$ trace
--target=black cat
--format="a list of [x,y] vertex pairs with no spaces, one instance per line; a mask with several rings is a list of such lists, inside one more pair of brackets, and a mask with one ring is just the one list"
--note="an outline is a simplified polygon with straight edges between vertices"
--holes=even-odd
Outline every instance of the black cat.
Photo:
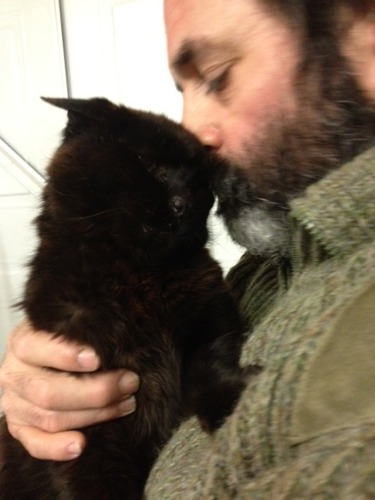
[[137,395],[137,411],[130,416],[84,429],[89,444],[80,458],[69,462],[40,461],[30,457],[20,444],[9,435],[4,419],[1,424],[0,463],[0,498],[4,500],[61,499],[140,499],[151,465],[175,427],[189,414],[196,413],[205,429],[213,431],[230,412],[243,386],[243,374],[237,363],[244,329],[231,296],[222,278],[221,270],[204,248],[207,238],[206,220],[213,201],[208,179],[208,156],[197,140],[180,126],[164,117],[117,106],[104,99],[44,99],[50,103],[68,110],[68,121],[63,140],[49,167],[41,212],[36,221],[39,237],[39,246],[31,262],[31,272],[25,290],[22,306],[35,329],[43,329],[93,347],[101,358],[103,370],[126,368],[140,374],[141,385]]

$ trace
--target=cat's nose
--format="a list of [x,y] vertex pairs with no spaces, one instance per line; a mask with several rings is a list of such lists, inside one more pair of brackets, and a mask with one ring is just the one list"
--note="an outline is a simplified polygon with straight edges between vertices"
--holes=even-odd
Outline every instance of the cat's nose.
[[171,203],[172,209],[175,214],[175,215],[179,217],[183,215],[186,209],[186,203],[184,199],[182,197],[178,196],[174,196],[171,201]]

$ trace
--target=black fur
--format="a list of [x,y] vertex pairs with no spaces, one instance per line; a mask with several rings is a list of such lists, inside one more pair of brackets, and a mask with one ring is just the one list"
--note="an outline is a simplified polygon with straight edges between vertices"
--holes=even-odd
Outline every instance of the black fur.
[[231,411],[243,385],[243,374],[238,365],[243,328],[231,296],[222,278],[221,270],[204,248],[207,238],[206,219],[213,202],[207,174],[207,155],[198,141],[181,127],[164,117],[117,106],[104,99],[81,100],[65,99],[45,99],[51,103],[68,110],[69,118],[62,143],[50,164],[41,212],[36,221],[40,243],[33,259],[22,305],[33,326],[93,347],[100,356],[103,370],[127,368],[140,374],[141,385],[137,395],[137,411],[132,415],[84,430],[89,442],[81,457],[66,463],[35,460],[9,435],[4,419],[1,424],[0,473],[0,496],[1,500],[81,499],[141,499],[144,485],[153,461],[175,427],[189,414],[197,414],[204,428],[213,432]]

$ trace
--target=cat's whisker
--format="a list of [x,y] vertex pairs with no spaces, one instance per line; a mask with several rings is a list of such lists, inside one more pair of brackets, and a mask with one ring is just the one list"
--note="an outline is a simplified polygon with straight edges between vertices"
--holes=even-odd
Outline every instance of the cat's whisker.
[[71,221],[78,220],[86,220],[102,216],[108,214],[117,212],[120,210],[116,207],[114,207],[103,211],[88,215],[84,216],[71,217],[70,219]]
[[57,189],[52,185],[50,186],[50,190],[66,198],[70,198],[74,199],[74,195],[73,197],[72,194],[63,192]]

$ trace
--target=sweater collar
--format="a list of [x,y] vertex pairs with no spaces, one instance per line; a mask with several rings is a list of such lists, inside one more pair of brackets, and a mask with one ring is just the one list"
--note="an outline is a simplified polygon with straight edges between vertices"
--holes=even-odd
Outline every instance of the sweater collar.
[[328,254],[332,256],[343,256],[353,251],[360,246],[375,240],[375,146],[339,169],[332,172],[326,176],[320,181],[310,186],[303,197],[294,200],[291,204],[291,217],[293,222],[313,239]]

